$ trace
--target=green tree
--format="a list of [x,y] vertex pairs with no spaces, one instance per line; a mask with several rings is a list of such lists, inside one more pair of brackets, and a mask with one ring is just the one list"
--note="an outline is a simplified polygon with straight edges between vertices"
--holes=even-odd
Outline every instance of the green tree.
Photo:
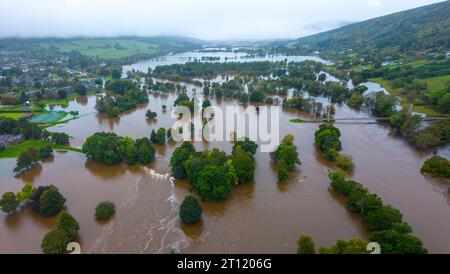
[[52,133],[51,141],[57,145],[69,145],[69,135],[65,133],[61,132],[63,133],[54,132],[56,133]]
[[80,228],[79,224],[73,216],[67,212],[66,213],[65,211],[60,214],[56,223],[57,230],[58,229],[60,229],[66,232],[68,236],[72,239],[78,232]]
[[172,155],[170,162],[170,166],[172,167],[172,176],[176,179],[185,179],[187,178],[187,174],[186,170],[184,166],[184,162],[187,160],[196,152],[194,147],[193,146],[190,142],[185,141],[181,146],[176,149]]
[[146,114],[145,115],[147,119],[155,119],[157,117],[157,113],[150,110],[147,110]]
[[37,156],[37,154],[34,148],[29,148],[28,150],[21,153],[17,159],[16,164],[16,168],[15,166],[14,171],[17,175],[25,171],[27,171],[38,165]]
[[241,149],[252,154],[253,156],[256,153],[258,146],[255,142],[251,140],[247,137],[243,138],[241,138],[236,141],[233,146],[232,150],[232,154],[234,154],[235,149],[237,146],[241,147]]
[[436,177],[450,178],[450,160],[440,156],[433,156],[433,157],[425,161],[421,169],[421,173],[426,173]]
[[235,150],[234,156],[232,157],[232,161],[231,163],[236,173],[238,180],[239,183],[242,183],[252,181],[254,177],[255,166],[254,157],[241,150],[239,145]]
[[0,200],[0,207],[2,211],[9,214],[10,213],[15,212],[17,208],[18,208],[20,203],[17,199],[15,194],[12,192],[7,192],[3,194],[1,199]]
[[336,163],[338,167],[345,171],[353,171],[355,167],[352,156],[347,154],[339,154],[336,158]]
[[22,187],[21,191],[16,194],[17,200],[21,202],[24,202],[30,200],[36,190],[36,189],[31,183],[27,183]]
[[406,233],[402,233],[395,230],[385,230],[381,231],[377,231],[373,233],[368,237],[370,241],[379,243],[381,247],[381,254],[425,254],[429,251],[423,247],[422,241],[417,238],[411,235]]
[[98,204],[96,208],[96,214],[97,219],[101,220],[105,220],[111,218],[109,217],[115,213],[115,207],[114,203],[106,201]]
[[44,191],[40,197],[40,209],[39,209],[41,214],[47,217],[50,217],[55,215],[61,211],[64,207],[66,200],[63,195],[59,192],[58,188],[52,185],[48,189]]
[[58,229],[51,231],[44,236],[41,246],[42,249],[45,254],[59,254],[63,253],[66,249],[67,245],[70,241],[71,239],[67,232],[61,229]]
[[193,186],[199,195],[206,200],[211,201],[219,201],[225,199],[231,193],[232,189],[232,185],[229,181],[227,177],[227,170],[222,166],[211,165],[207,165],[198,173],[198,177],[195,184]]
[[311,237],[302,235],[299,239],[297,243],[298,243],[298,247],[297,254],[314,254],[316,253],[315,249],[315,245],[314,242]]
[[49,157],[53,156],[53,148],[49,145],[47,145],[45,146],[40,149],[39,150],[39,156],[41,159],[45,159]]
[[386,230],[391,229],[393,225],[397,223],[401,223],[403,217],[401,213],[396,209],[391,206],[383,206],[375,210],[368,212],[363,218],[364,222],[369,229],[375,231]]
[[188,224],[193,224],[199,222],[201,218],[202,214],[202,209],[201,205],[197,199],[192,195],[187,195],[189,196],[186,196],[182,203],[180,207],[180,217],[182,221]]

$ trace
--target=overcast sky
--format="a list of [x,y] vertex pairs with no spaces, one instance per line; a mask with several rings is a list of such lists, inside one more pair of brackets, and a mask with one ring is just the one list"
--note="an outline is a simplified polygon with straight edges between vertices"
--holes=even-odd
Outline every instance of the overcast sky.
[[64,37],[77,36],[103,36],[136,35],[140,36],[173,35],[189,36],[204,39],[257,39],[294,38],[330,29],[347,22],[354,22],[441,1],[431,0],[0,0],[0,37],[18,36],[27,37],[60,36]]

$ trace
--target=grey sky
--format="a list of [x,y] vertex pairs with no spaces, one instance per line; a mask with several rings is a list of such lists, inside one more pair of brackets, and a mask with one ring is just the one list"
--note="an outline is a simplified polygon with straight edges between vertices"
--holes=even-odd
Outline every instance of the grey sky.
[[441,1],[439,0],[0,0],[0,37],[18,36],[22,37],[49,36],[106,36],[129,35],[149,36],[160,35],[180,35],[206,39],[253,39],[294,38],[334,28],[344,22],[354,22]]

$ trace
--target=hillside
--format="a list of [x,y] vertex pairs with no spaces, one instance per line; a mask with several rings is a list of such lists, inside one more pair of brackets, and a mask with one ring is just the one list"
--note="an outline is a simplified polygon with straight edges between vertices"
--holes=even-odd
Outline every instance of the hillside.
[[81,37],[79,38],[71,38],[67,39],[59,38],[20,39],[6,39],[0,40],[0,48],[19,49],[22,47],[35,48],[43,48],[47,49],[51,47],[57,49],[61,52],[66,52],[77,51],[84,55],[91,57],[97,57],[101,59],[118,59],[141,55],[150,56],[162,55],[171,52],[176,52],[189,50],[197,48],[201,45],[201,41],[189,38],[175,37],[126,37],[104,38],[87,38]]
[[352,24],[330,31],[298,39],[287,43],[283,46],[288,50],[301,50],[328,52],[337,52],[349,49],[361,54],[366,54],[376,52],[383,56],[408,53],[413,54],[419,51],[443,51],[447,50],[450,42],[450,2],[446,1],[440,3],[434,4],[405,11],[357,23]]

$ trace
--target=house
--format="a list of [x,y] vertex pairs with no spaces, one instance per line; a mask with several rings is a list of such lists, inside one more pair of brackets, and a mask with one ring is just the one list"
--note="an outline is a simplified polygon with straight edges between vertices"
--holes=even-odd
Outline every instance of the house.
[[24,136],[20,134],[18,135],[0,135],[0,149],[5,149],[9,147],[20,143],[24,141]]

